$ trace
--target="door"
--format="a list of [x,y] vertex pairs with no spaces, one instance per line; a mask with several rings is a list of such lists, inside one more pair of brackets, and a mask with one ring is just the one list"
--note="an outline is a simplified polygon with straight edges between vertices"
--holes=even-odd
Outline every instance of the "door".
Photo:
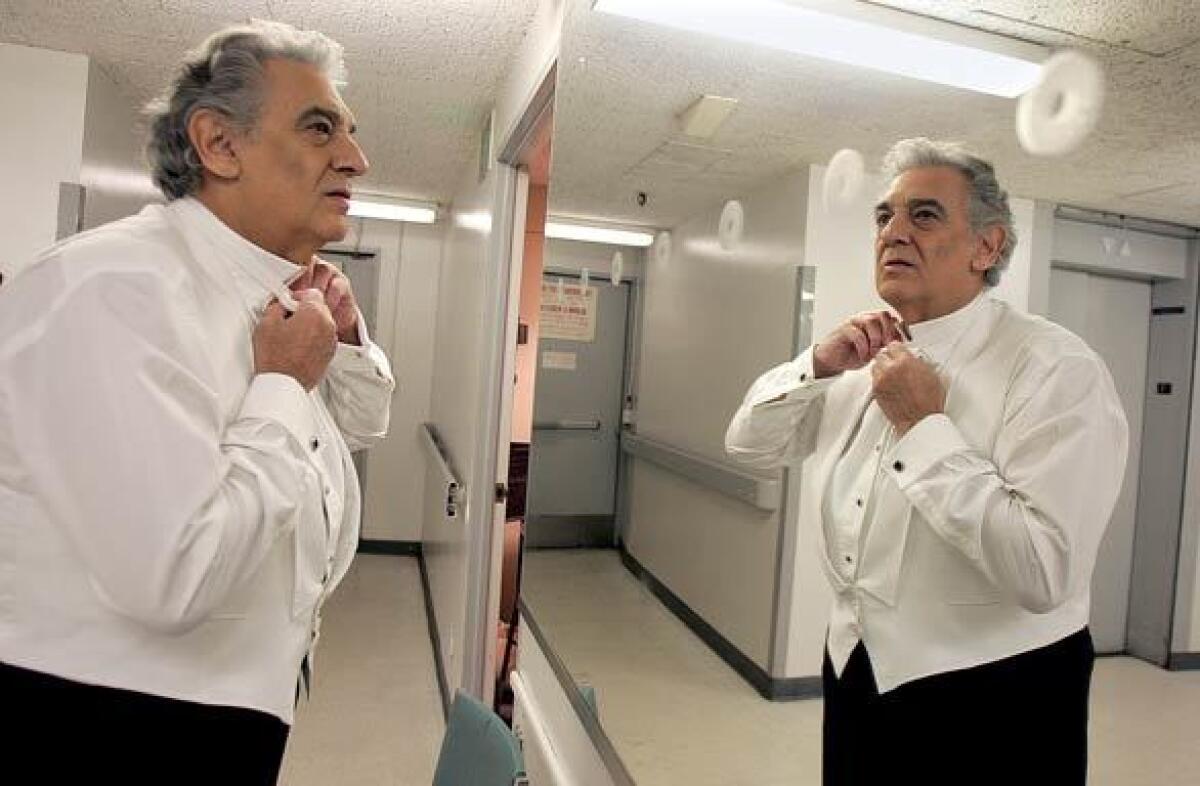
[[1102,357],[1112,375],[1128,421],[1130,433],[1128,460],[1122,490],[1101,546],[1093,576],[1090,625],[1096,651],[1106,653],[1125,651],[1141,450],[1141,440],[1148,353],[1152,287],[1149,283],[1053,268],[1050,286],[1050,318],[1080,336]]
[[542,309],[539,322],[538,365],[526,517],[527,543],[530,547],[606,547],[614,544],[615,498],[625,366],[626,335],[629,309],[629,285],[593,279],[585,290],[575,276],[547,275],[543,277]]

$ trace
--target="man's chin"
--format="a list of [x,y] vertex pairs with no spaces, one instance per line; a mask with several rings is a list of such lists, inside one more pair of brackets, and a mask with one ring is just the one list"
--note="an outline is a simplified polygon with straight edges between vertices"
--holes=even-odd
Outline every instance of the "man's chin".
[[882,300],[894,308],[898,308],[910,299],[912,295],[912,288],[908,283],[885,278],[877,281],[877,293]]

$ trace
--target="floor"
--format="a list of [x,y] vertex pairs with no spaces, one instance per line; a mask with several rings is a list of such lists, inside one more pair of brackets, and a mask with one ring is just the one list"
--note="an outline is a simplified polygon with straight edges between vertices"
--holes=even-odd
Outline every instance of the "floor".
[[430,786],[444,727],[416,557],[360,554],[326,608],[315,664],[315,679],[310,698],[300,703],[279,782],[283,786],[329,786],[334,783],[361,786]]
[[[615,551],[557,550],[530,552],[524,561],[523,598],[551,644],[578,680],[595,686],[602,724],[639,786],[802,786],[819,783],[821,701],[766,702],[654,598],[621,564]],[[1130,658],[1108,657],[1098,659],[1093,682],[1090,782],[1093,786],[1195,786],[1200,780],[1200,672],[1168,672]]]

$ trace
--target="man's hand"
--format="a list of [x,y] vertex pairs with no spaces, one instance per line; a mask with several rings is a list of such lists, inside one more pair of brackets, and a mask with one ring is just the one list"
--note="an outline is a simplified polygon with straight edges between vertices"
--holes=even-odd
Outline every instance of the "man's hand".
[[861,368],[871,361],[888,342],[903,340],[899,319],[887,311],[862,312],[852,317],[829,334],[814,347],[813,354],[814,374],[818,379]]
[[337,267],[314,256],[312,261],[301,276],[291,285],[291,289],[297,292],[308,289],[314,289],[321,293],[325,303],[335,322],[338,340],[344,344],[361,345],[361,338],[358,332],[358,309],[355,297],[349,280]]
[[336,350],[337,340],[335,321],[326,305],[326,296],[316,289],[305,289],[296,292],[297,310],[289,316],[277,301],[271,301],[253,334],[253,343],[256,373],[281,373],[293,377],[308,391],[320,382]]
[[878,352],[872,370],[874,398],[895,429],[897,436],[902,436],[913,426],[928,415],[944,412],[945,390],[934,369],[926,362],[912,353],[900,342],[892,342]]

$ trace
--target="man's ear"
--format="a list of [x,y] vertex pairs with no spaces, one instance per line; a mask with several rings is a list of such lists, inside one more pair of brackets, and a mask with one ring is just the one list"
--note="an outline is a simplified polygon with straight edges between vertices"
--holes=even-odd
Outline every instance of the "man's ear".
[[187,130],[188,136],[204,169],[217,178],[227,180],[236,180],[241,173],[241,164],[237,142],[237,131],[227,117],[214,109],[202,108],[195,111],[189,119]]
[[983,273],[998,263],[1003,248],[1007,239],[1007,232],[1003,226],[993,225],[978,233],[976,237],[974,252],[971,262],[971,268],[974,272]]

